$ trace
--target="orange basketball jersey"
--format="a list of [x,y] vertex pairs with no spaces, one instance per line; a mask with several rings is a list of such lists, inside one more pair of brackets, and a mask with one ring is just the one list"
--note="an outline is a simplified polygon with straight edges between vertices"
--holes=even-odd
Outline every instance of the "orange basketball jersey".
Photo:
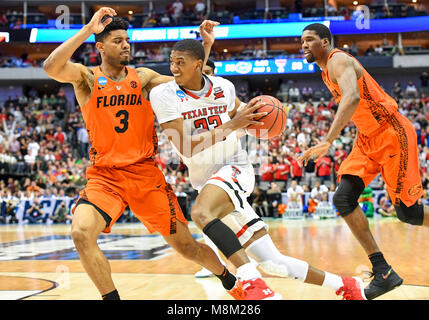
[[92,165],[106,167],[122,167],[132,164],[141,162],[145,159],[153,157],[157,150],[157,136],[154,124],[154,115],[149,101],[142,96],[142,89],[139,78],[135,69],[126,67],[127,75],[121,82],[115,82],[102,73],[99,66],[92,69],[94,76],[94,85],[91,97],[87,104],[82,107],[82,113],[88,133],[91,147],[89,158]]
[[[383,90],[363,67],[363,74],[358,80],[359,91],[360,95],[360,102],[352,118],[359,132],[366,136],[370,136],[378,129],[388,123],[390,116],[396,112],[398,107],[396,101],[386,93]],[[331,81],[329,77],[328,71],[327,69],[322,71],[322,77],[324,82],[332,94],[336,102],[339,103],[342,96],[339,86]],[[352,57],[357,61],[353,56],[339,49],[333,49],[328,57],[328,61],[335,53],[342,52]]]

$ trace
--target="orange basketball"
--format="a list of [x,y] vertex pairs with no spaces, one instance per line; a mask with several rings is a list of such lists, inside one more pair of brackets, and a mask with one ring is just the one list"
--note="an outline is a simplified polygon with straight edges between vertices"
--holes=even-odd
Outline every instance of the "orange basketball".
[[251,125],[246,128],[248,133],[249,134],[260,139],[270,139],[277,136],[281,135],[285,128],[286,124],[287,116],[284,110],[283,105],[279,100],[274,97],[267,95],[262,95],[254,98],[255,99],[261,99],[266,105],[257,109],[255,113],[267,112],[267,114],[255,120],[263,122],[263,125]]

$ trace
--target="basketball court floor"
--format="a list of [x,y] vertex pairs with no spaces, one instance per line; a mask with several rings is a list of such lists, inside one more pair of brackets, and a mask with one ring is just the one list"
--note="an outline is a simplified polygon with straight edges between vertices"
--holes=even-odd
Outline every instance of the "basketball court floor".
[[[0,225],[0,300],[13,299],[46,300],[100,300],[100,295],[82,267],[70,235],[71,225]],[[193,274],[201,268],[197,265],[183,258],[170,248],[159,234],[149,234],[142,224],[125,224],[117,223],[110,234],[100,236],[99,245],[111,263],[113,279],[122,299],[131,300],[227,300],[232,299],[224,290],[217,278],[196,279]],[[365,271],[369,269],[370,264],[365,254],[342,219],[320,220],[283,220],[266,220],[270,228],[269,233],[282,253],[306,261],[317,268],[342,275],[367,277]],[[429,228],[417,227],[404,224],[393,218],[379,218],[370,222],[373,233],[388,261],[404,280],[404,285],[377,299],[400,300],[429,300],[429,242]],[[266,276],[265,280],[270,287],[281,294],[285,300],[336,300],[342,299],[329,289],[303,283],[297,280]],[[191,221],[190,229],[196,239],[202,239],[201,233]]]

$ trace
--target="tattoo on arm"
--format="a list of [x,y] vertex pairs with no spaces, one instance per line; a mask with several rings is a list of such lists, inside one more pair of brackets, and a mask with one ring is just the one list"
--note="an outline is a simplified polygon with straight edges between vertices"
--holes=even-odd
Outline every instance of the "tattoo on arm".
[[94,83],[94,75],[92,71],[88,68],[86,68],[86,72],[82,70],[81,73],[81,79],[78,84],[78,87],[81,89],[87,89],[92,90]]

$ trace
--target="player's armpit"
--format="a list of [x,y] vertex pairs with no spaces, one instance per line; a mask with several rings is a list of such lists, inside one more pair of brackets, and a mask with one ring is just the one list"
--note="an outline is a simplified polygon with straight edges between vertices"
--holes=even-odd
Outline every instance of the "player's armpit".
[[140,68],[136,68],[137,73],[139,77],[142,87],[149,91],[158,85],[164,83],[174,80],[174,78],[175,77],[162,75],[152,70],[147,68],[142,67]]
[[184,125],[183,118],[179,118],[160,124],[160,125],[163,131],[163,132],[167,137],[179,151],[182,155],[186,155],[184,153]]
[[338,137],[341,131],[351,119],[359,104],[360,98],[358,80],[354,64],[353,59],[345,54],[338,53],[331,58],[328,63],[328,71],[331,81],[335,82],[339,85],[342,96],[338,108],[331,126],[327,135],[324,140],[330,144]]
[[350,99],[360,101],[358,79],[352,58],[345,54],[338,53],[332,56],[328,63],[328,72],[332,81],[338,84],[340,88],[343,97],[352,98]]

